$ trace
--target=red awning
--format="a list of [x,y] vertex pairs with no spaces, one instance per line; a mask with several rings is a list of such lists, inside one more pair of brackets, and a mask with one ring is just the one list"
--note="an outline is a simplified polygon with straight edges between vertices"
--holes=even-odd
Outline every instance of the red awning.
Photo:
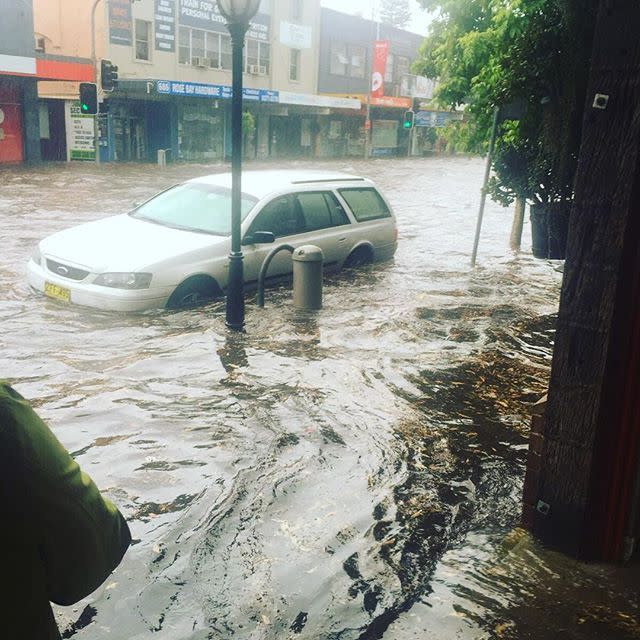
[[86,82],[94,82],[94,69],[92,63],[84,62],[62,61],[36,58],[36,78],[46,80],[60,80]]

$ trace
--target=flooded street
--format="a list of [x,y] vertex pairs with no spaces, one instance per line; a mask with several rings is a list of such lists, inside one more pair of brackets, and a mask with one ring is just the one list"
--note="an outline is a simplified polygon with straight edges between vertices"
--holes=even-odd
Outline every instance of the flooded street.
[[[546,392],[561,279],[557,264],[532,258],[527,215],[522,254],[507,249],[513,212],[488,202],[476,269],[469,266],[484,167],[480,157],[325,162],[322,167],[365,175],[376,181],[397,212],[400,236],[396,260],[326,277],[322,312],[294,311],[289,287],[268,288],[263,310],[248,293],[246,334],[233,334],[224,327],[224,301],[195,310],[117,314],[64,305],[28,289],[25,265],[38,240],[54,231],[129,209],[133,203],[188,177],[226,170],[228,166],[54,165],[0,170],[0,218],[2,223],[0,373],[33,403],[77,461],[128,519],[135,542],[110,580],[78,606],[55,609],[64,637],[126,639],[330,639],[639,638],[634,587],[612,587],[605,568],[587,568],[538,547],[518,526],[531,405]],[[314,169],[319,163],[291,162],[281,166]]]

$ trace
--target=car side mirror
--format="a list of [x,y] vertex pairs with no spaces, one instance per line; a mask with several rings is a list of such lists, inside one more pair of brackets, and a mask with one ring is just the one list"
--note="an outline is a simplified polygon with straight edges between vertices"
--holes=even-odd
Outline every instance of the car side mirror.
[[257,231],[250,235],[247,235],[243,238],[242,245],[256,244],[273,243],[275,242],[275,236],[272,232],[266,231]]

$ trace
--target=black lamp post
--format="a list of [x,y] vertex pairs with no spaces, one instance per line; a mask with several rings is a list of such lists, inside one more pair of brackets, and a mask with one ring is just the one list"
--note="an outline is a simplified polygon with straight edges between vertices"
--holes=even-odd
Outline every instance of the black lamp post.
[[244,40],[250,19],[256,14],[261,0],[217,0],[219,10],[226,20],[232,43],[232,101],[231,118],[232,140],[232,199],[231,222],[231,250],[229,258],[229,272],[226,301],[226,323],[229,328],[242,331],[244,324],[244,296],[243,257],[241,249],[241,169],[242,147],[242,103],[243,81],[243,54]]

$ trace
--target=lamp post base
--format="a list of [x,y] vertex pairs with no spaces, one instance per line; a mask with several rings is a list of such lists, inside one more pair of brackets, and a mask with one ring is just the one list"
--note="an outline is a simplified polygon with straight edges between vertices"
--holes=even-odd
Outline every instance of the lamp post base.
[[244,329],[244,319],[245,315],[244,302],[244,297],[243,256],[242,252],[234,252],[232,251],[229,256],[229,278],[227,286],[226,305],[226,325],[231,329],[241,331]]

